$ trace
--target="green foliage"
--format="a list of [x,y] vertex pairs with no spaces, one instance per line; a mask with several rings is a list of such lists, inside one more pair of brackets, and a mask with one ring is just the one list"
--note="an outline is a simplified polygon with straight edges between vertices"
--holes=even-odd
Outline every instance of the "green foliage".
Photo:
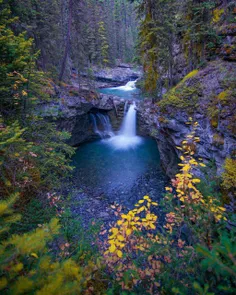
[[213,12],[213,20],[212,18],[213,23],[217,23],[221,20],[221,16],[223,15],[225,11],[223,7],[222,9],[215,9]]
[[54,125],[50,123],[46,123],[37,117],[33,119],[34,124],[25,129],[20,128],[19,123],[15,121],[11,126],[7,126],[2,123],[0,135],[0,166],[1,196],[7,195],[8,196],[16,190],[21,193],[21,197],[30,195],[31,193],[41,189],[51,189],[58,185],[61,177],[66,177],[66,173],[71,171],[72,167],[68,165],[68,156],[72,156],[73,149],[63,142],[68,138],[67,133],[56,131]]
[[98,28],[99,37],[101,40],[101,62],[105,65],[107,65],[109,61],[108,58],[108,53],[109,47],[108,42],[106,36],[105,26],[103,21],[102,21],[100,22],[99,23],[99,30]]
[[[96,291],[96,285],[93,286],[92,276],[95,277],[98,270],[99,261],[94,254],[94,260],[87,260],[84,266],[84,259],[82,254],[76,258],[70,257],[70,258],[63,256],[64,248],[62,246],[58,249],[50,249],[47,244],[53,241],[60,231],[60,227],[58,219],[53,219],[47,224],[41,225],[34,230],[30,232],[19,235],[13,235],[1,241],[0,249],[0,289],[3,294],[23,294],[27,293],[42,294],[82,294],[91,287]],[[7,231],[11,223],[18,220],[19,216],[14,213],[10,208],[16,199],[16,197],[4,201],[0,201],[0,217],[1,231]],[[52,257],[52,250],[57,252],[57,256]],[[96,294],[101,294],[99,289]]]
[[37,55],[32,53],[32,39],[26,39],[25,34],[16,35],[11,28],[15,20],[11,18],[11,12],[8,6],[1,2],[0,4],[3,8],[0,15],[1,32],[0,41],[1,53],[3,58],[1,59],[0,86],[1,105],[0,106],[1,117],[0,126],[0,168],[1,197],[8,196],[17,191],[20,193],[20,201],[24,202],[37,191],[38,192],[54,188],[59,185],[59,179],[66,176],[72,169],[69,163],[69,157],[73,154],[73,149],[64,143],[70,136],[65,132],[57,131],[54,123],[45,122],[44,118],[37,115],[35,109],[40,102],[47,100],[55,93],[52,90],[52,81],[48,80],[45,74],[36,70],[35,60]]
[[161,76],[167,75],[168,79],[168,87],[173,85],[173,68],[174,64],[173,55],[174,34],[176,33],[176,18],[173,16],[177,8],[177,2],[168,0],[160,1],[153,1],[155,2],[145,1],[141,1],[138,7],[138,14],[143,19],[140,25],[139,32],[139,49],[142,63],[144,68],[145,76],[145,83],[144,87],[145,91],[155,96],[161,96],[162,88]]
[[15,223],[16,222],[20,219],[20,215],[16,214],[13,214],[13,211],[11,207],[12,207],[18,197],[16,193],[15,195],[13,195],[8,199],[4,201],[1,201],[0,206],[0,237],[2,237],[2,234],[8,232],[10,228],[11,224]]
[[[179,76],[173,71],[177,65],[178,59],[174,58],[176,55],[176,45],[182,45],[184,51],[188,70],[191,71],[199,66],[203,66],[206,62],[207,58],[216,56],[216,48],[220,46],[221,39],[217,32],[215,25],[221,18],[224,13],[224,9],[218,9],[219,5],[214,1],[202,0],[204,1],[188,0],[184,0],[180,2],[175,0],[159,0],[157,1],[140,1],[138,8],[138,12],[142,19],[139,30],[139,47],[141,59],[144,68],[146,84],[146,88],[150,87],[150,92],[153,93],[153,85],[156,86],[154,95],[161,97],[163,84],[168,89],[177,83],[175,76]],[[148,73],[150,69],[159,75],[154,76]],[[197,72],[193,71],[194,76]],[[153,83],[152,79],[157,81]]]
[[0,87],[1,103],[0,108],[1,112],[8,110],[13,108],[20,109],[24,110],[26,101],[26,97],[27,93],[25,89],[27,89],[29,74],[30,76],[32,65],[34,65],[36,55],[32,55],[32,47],[33,39],[27,39],[25,33],[22,33],[18,35],[14,34],[10,26],[17,20],[11,17],[9,7],[3,4],[3,1],[1,1],[0,24],[1,31],[0,38],[0,50],[1,54],[0,71]]
[[225,170],[223,174],[222,173],[223,182],[222,186],[228,190],[235,190],[236,184],[236,160],[234,159],[227,158],[225,162],[224,170],[225,168]]
[[9,233],[19,234],[26,233],[35,229],[40,225],[41,225],[45,223],[49,223],[52,218],[55,217],[56,211],[54,207],[50,206],[49,200],[41,200],[39,197],[35,196],[35,197],[31,199],[28,203],[24,204],[24,208],[21,208],[21,219],[13,224]]
[[[207,248],[200,245],[196,247],[197,252],[204,258],[201,263],[203,274],[203,278],[204,276],[208,277],[211,271],[210,286],[216,292],[212,294],[217,294],[223,292],[223,294],[233,294],[235,290],[233,286],[235,285],[236,273],[235,259],[236,253],[236,247],[233,235],[233,233],[229,233],[225,231],[221,233],[218,242],[213,243],[211,251]],[[219,284],[215,284],[216,281]]]
[[20,128],[19,123],[15,122],[10,126],[5,125],[1,121],[0,144],[0,167],[1,197],[10,195],[18,188],[21,192],[27,190],[31,186],[38,187],[37,173],[39,173],[38,168],[36,168],[35,156],[33,152],[31,152],[32,148],[32,143],[24,140],[22,135],[25,131],[25,129]]
[[[164,95],[162,100],[158,102],[158,104],[162,110],[166,110],[169,107],[174,107],[174,109],[185,109],[190,112],[192,112],[198,101],[198,96],[200,96],[201,92],[201,86],[199,83],[195,82],[194,77],[198,72],[199,71],[195,70],[191,72],[179,83],[179,84]],[[188,86],[189,80],[191,81],[191,86]]]
[[185,0],[184,3],[184,12],[180,21],[182,26],[181,31],[183,34],[183,44],[188,62],[191,70],[192,69],[205,60],[207,55],[206,48],[209,46],[207,45],[212,43],[217,44],[217,34],[212,24],[212,9],[216,7],[216,3],[213,1],[209,1],[205,0],[198,2],[194,0]]

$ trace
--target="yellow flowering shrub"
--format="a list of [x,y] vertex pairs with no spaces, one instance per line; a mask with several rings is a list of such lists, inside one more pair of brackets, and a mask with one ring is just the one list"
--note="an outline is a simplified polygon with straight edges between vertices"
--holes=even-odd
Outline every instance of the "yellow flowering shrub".
[[[179,165],[181,167],[180,172],[176,175],[176,179],[172,181],[175,191],[174,197],[178,199],[181,205],[177,208],[172,221],[167,223],[165,226],[171,233],[173,230],[173,226],[179,225],[184,222],[185,218],[189,218],[190,222],[197,224],[198,222],[203,220],[204,212],[206,213],[207,217],[205,220],[206,225],[212,223],[212,217],[217,222],[222,219],[226,219],[224,212],[225,212],[225,208],[221,206],[218,200],[211,196],[203,196],[196,186],[198,184],[202,181],[198,178],[194,177],[192,170],[197,167],[205,167],[206,165],[202,163],[202,159],[198,159],[198,162],[194,157],[196,144],[201,141],[199,137],[195,136],[196,130],[198,128],[198,124],[196,121],[193,125],[192,132],[186,136],[186,139],[182,141],[182,147],[178,147],[176,148],[182,152],[182,156],[180,156],[181,162]],[[171,193],[173,193],[173,189],[167,186],[166,190]],[[191,124],[192,119],[190,117],[190,122],[187,122],[187,124]],[[167,214],[167,221],[169,218]]]
[[[143,281],[148,281],[150,290],[154,287],[155,280],[154,279],[156,274],[160,272],[161,267],[161,263],[156,255],[149,255],[149,258],[145,260],[144,268],[140,268],[133,263],[132,257],[137,256],[142,257],[142,254],[148,252],[150,248],[150,243],[160,243],[164,242],[155,233],[158,216],[151,212],[152,206],[158,206],[158,202],[154,202],[147,196],[143,196],[145,197],[135,205],[135,209],[131,210],[126,214],[120,213],[120,210],[117,210],[120,218],[116,223],[115,227],[111,228],[107,243],[107,249],[104,253],[105,262],[111,272],[116,269],[115,275],[118,282],[119,282],[123,289],[132,289],[138,282],[141,277]],[[127,275],[129,278],[127,281]]]
[[[151,212],[152,205],[158,205],[146,196],[136,204],[134,209],[125,214],[121,213],[121,207],[117,207],[116,216],[120,216],[115,225],[110,229],[105,251],[104,252],[104,260],[110,273],[117,282],[121,289],[135,292],[139,290],[140,294],[186,294],[194,290],[190,277],[196,275],[199,259],[197,251],[192,245],[192,239],[197,239],[203,246],[212,247],[215,230],[219,222],[226,220],[225,208],[221,206],[219,201],[212,196],[203,196],[201,192],[196,186],[202,181],[194,176],[193,169],[206,167],[201,159],[195,159],[194,156],[197,144],[201,139],[195,135],[198,127],[198,122],[193,123],[191,117],[187,124],[192,124],[192,130],[182,142],[182,146],[176,148],[182,152],[181,158],[180,170],[176,177],[172,182],[172,187],[166,187],[166,195],[162,204],[166,211],[164,224],[157,225],[158,219],[157,215]],[[185,291],[173,293],[173,283],[186,290]],[[183,233],[184,227],[188,234],[187,239]],[[165,231],[159,229],[164,227]],[[181,278],[180,282],[177,278]],[[186,271],[188,274],[186,278]]]

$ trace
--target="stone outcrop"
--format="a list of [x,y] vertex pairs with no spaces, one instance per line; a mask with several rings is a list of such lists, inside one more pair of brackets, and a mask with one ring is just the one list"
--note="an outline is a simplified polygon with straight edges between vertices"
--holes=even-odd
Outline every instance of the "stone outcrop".
[[[148,133],[156,138],[161,157],[162,163],[168,175],[171,177],[175,174],[177,167],[178,157],[180,153],[176,146],[180,146],[185,136],[190,132],[191,128],[186,122],[190,116],[200,124],[196,135],[200,137],[200,142],[197,147],[196,156],[203,158],[205,162],[214,162],[218,174],[222,173],[225,158],[236,154],[236,131],[235,118],[236,104],[235,85],[236,69],[235,64],[218,60],[213,62],[209,63],[207,67],[197,73],[194,77],[187,79],[169,93],[167,93],[162,104],[157,104],[153,106],[150,102],[139,104],[139,125],[142,133]],[[197,88],[196,91],[186,92],[186,87]]]
[[[130,65],[126,64],[120,64],[120,65],[114,68],[105,68],[93,67],[93,70],[91,76],[95,81],[94,83],[97,88],[104,88],[108,87],[119,86],[127,83],[128,81],[137,79],[138,78],[142,75],[142,71],[141,68],[135,68]],[[88,75],[87,73],[82,74],[85,78],[89,76]]]
[[49,102],[42,102],[38,107],[38,111],[48,120],[55,122],[60,130],[64,130],[71,133],[71,137],[68,142],[70,145],[75,146],[85,142],[98,139],[100,137],[94,132],[94,128],[90,114],[95,114],[99,112],[104,114],[108,114],[112,122],[114,130],[118,130],[122,120],[125,101],[118,98],[103,94],[98,94],[92,91],[79,89],[74,86],[69,85],[56,88],[55,99]]
[[219,29],[218,33],[221,38],[223,39],[221,47],[218,50],[217,48],[217,52],[224,60],[231,61],[236,61],[236,24],[232,23],[233,24],[228,24],[222,25]]

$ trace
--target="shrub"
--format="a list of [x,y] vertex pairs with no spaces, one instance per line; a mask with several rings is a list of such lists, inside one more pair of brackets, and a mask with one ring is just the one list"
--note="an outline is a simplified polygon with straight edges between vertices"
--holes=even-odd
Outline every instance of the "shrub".
[[[49,295],[56,294],[92,294],[93,289],[96,294],[103,294],[103,291],[96,289],[97,285],[104,288],[103,284],[99,280],[98,269],[102,266],[95,254],[90,260],[85,260],[87,253],[77,253],[77,256],[69,257],[63,253],[69,246],[65,244],[65,247],[55,248],[52,242],[60,232],[59,220],[54,218],[47,224],[41,225],[34,230],[20,235],[15,234],[4,238],[4,233],[9,230],[10,225],[19,220],[20,216],[15,214],[11,208],[16,200],[17,194],[8,199],[0,202],[0,233],[2,241],[0,247],[0,288],[1,294],[45,294]],[[94,279],[97,275],[97,280],[94,285]],[[51,242],[51,247],[48,246]]]
[[197,187],[201,180],[194,176],[193,172],[196,167],[206,167],[201,161],[194,158],[194,148],[200,140],[194,135],[199,123],[194,123],[192,132],[182,142],[182,147],[177,147],[182,153],[180,167],[180,171],[172,182],[173,187],[166,187],[167,192],[162,205],[166,212],[164,230],[159,230],[157,215],[150,212],[152,202],[147,195],[135,205],[136,208],[123,215],[119,206],[115,209],[120,217],[115,226],[111,228],[104,257],[114,283],[108,294],[145,294],[231,294],[235,287],[235,242],[232,235],[225,229],[226,216],[225,209],[218,198],[211,196],[203,196]]
[[236,186],[236,160],[234,159],[227,158],[225,162],[225,166],[224,167],[225,171],[222,175],[223,181],[223,187],[228,190],[234,190]]

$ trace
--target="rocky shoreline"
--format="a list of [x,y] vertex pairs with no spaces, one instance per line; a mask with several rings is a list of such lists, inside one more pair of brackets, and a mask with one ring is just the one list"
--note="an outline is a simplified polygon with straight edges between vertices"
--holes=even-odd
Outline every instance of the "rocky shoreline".
[[[153,201],[160,203],[165,193],[165,186],[168,182],[168,179],[164,177],[164,172],[157,170],[149,170],[149,171],[140,176],[135,184],[130,191],[124,191],[122,196],[120,196],[119,192],[112,192],[112,202],[106,195],[103,191],[95,191],[91,188],[80,186],[80,184],[76,182],[73,186],[74,188],[70,202],[72,215],[76,218],[80,217],[83,227],[87,228],[91,222],[95,221],[99,223],[104,224],[104,228],[109,229],[109,223],[113,223],[117,220],[117,216],[114,214],[114,210],[111,206],[115,204],[122,205],[122,209],[125,213],[129,210],[133,209],[133,203],[137,202],[145,195],[149,195]],[[159,221],[164,222],[163,208],[159,206],[154,209],[156,214],[159,216]],[[160,192],[160,186],[154,183],[157,177],[162,179],[162,189]],[[130,198],[132,195],[132,202],[127,201],[125,205],[122,199],[126,198]]]

